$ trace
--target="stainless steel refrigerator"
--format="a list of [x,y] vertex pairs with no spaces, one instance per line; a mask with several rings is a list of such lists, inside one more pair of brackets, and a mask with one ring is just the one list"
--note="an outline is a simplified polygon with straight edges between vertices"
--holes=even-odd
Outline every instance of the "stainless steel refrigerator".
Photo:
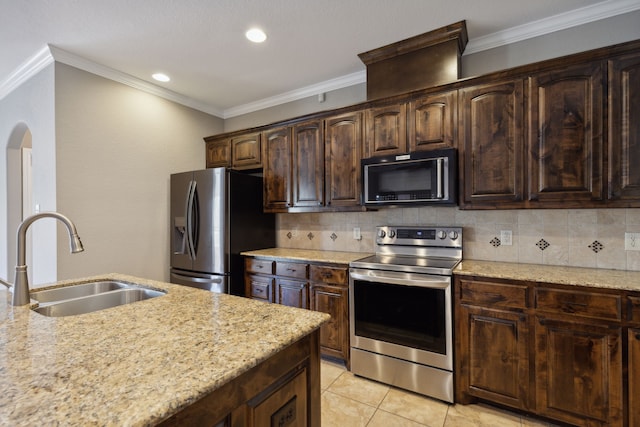
[[170,259],[170,279],[172,283],[185,285],[222,293],[244,295],[243,260],[240,251],[275,247],[275,215],[263,213],[263,177],[217,168],[171,174],[170,190],[171,194]]

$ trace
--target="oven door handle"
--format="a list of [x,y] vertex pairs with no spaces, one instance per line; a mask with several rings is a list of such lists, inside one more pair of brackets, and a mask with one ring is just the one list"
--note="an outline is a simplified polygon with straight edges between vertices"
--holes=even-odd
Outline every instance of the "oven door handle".
[[427,288],[444,289],[450,286],[451,282],[450,277],[446,277],[419,275],[419,278],[414,275],[403,275],[400,277],[383,272],[373,270],[351,269],[350,272],[351,279],[357,280],[378,283],[382,282],[392,284],[407,286],[415,286]]

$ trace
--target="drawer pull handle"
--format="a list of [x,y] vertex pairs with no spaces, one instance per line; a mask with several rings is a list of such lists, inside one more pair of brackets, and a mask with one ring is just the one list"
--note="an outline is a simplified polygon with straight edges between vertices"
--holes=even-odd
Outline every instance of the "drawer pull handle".
[[294,272],[296,272],[296,269],[288,268],[287,267],[287,271]]
[[257,265],[257,268],[261,269],[264,268],[263,265]]
[[589,305],[587,303],[583,303],[568,301],[562,301],[562,304],[564,304],[576,306],[581,306],[585,307]]

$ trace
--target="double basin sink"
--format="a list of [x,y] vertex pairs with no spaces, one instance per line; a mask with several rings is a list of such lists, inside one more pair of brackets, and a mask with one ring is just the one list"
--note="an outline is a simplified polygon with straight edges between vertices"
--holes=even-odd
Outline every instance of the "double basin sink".
[[49,317],[59,317],[83,314],[158,297],[164,295],[166,291],[155,290],[124,282],[111,280],[100,281],[83,283],[40,291],[36,290],[30,293],[31,299],[38,302],[38,306],[32,309],[36,312]]

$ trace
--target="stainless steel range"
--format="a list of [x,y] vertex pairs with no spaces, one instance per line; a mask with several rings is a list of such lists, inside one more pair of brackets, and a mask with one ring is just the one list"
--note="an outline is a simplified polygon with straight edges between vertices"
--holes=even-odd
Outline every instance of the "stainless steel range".
[[462,227],[381,226],[376,229],[376,255],[350,262],[350,314],[351,370],[355,374],[453,403],[452,277],[452,271],[462,258]]

